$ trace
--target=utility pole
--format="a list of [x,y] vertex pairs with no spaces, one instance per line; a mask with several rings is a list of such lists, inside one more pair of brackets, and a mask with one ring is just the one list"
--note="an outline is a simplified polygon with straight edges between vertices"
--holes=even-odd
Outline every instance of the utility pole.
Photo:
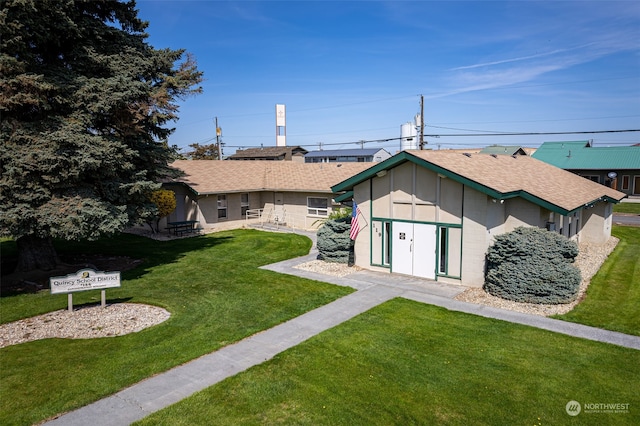
[[218,160],[222,160],[222,154],[220,138],[222,132],[220,127],[218,127],[218,121],[217,117],[215,117],[216,137],[216,142],[218,154]]
[[420,150],[424,150],[424,98],[422,94],[420,96],[420,133],[419,146]]

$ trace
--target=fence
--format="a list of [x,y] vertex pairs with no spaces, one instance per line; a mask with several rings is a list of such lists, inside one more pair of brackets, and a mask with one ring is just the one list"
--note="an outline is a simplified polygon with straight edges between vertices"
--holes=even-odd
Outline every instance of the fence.
[[322,218],[309,217],[305,215],[298,215],[286,212],[286,210],[280,210],[277,215],[274,209],[250,209],[246,211],[245,219],[246,221],[256,223],[263,227],[269,227],[277,229],[282,228],[280,227],[286,228],[304,230],[313,230],[318,228],[322,221]]

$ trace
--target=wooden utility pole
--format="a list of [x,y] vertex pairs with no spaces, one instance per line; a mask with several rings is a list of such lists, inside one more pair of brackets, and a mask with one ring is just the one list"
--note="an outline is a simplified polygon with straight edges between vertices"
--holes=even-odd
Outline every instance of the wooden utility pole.
[[423,95],[420,95],[420,133],[419,146],[420,150],[424,150],[424,99]]
[[216,142],[218,154],[218,160],[222,160],[222,154],[220,138],[221,136],[221,129],[218,125],[218,121],[217,117],[215,117],[216,137]]

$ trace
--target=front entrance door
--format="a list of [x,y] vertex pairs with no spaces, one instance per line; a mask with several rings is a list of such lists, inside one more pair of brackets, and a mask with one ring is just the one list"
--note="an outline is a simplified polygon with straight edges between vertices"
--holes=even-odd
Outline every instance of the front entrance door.
[[635,195],[640,195],[640,176],[634,176],[634,185],[632,194]]
[[435,279],[436,256],[436,225],[401,222],[393,222],[392,227],[393,231],[391,265],[392,272],[416,276],[431,279]]

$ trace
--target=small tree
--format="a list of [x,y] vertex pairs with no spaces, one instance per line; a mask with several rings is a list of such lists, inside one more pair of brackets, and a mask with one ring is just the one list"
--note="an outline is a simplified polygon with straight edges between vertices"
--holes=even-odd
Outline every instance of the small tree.
[[186,158],[190,160],[219,160],[219,153],[217,144],[201,145],[197,143],[193,143],[188,146],[193,149],[185,154]]
[[519,302],[556,304],[572,302],[576,298],[581,280],[580,271],[573,263],[579,251],[576,243],[557,233],[538,228],[528,227],[519,227],[513,231],[496,237],[494,244],[486,251],[487,268],[484,289],[491,294],[502,298]]
[[176,208],[176,199],[174,191],[161,189],[152,193],[149,200],[157,207],[157,213],[147,222],[154,233],[159,231],[159,221],[173,212]]

